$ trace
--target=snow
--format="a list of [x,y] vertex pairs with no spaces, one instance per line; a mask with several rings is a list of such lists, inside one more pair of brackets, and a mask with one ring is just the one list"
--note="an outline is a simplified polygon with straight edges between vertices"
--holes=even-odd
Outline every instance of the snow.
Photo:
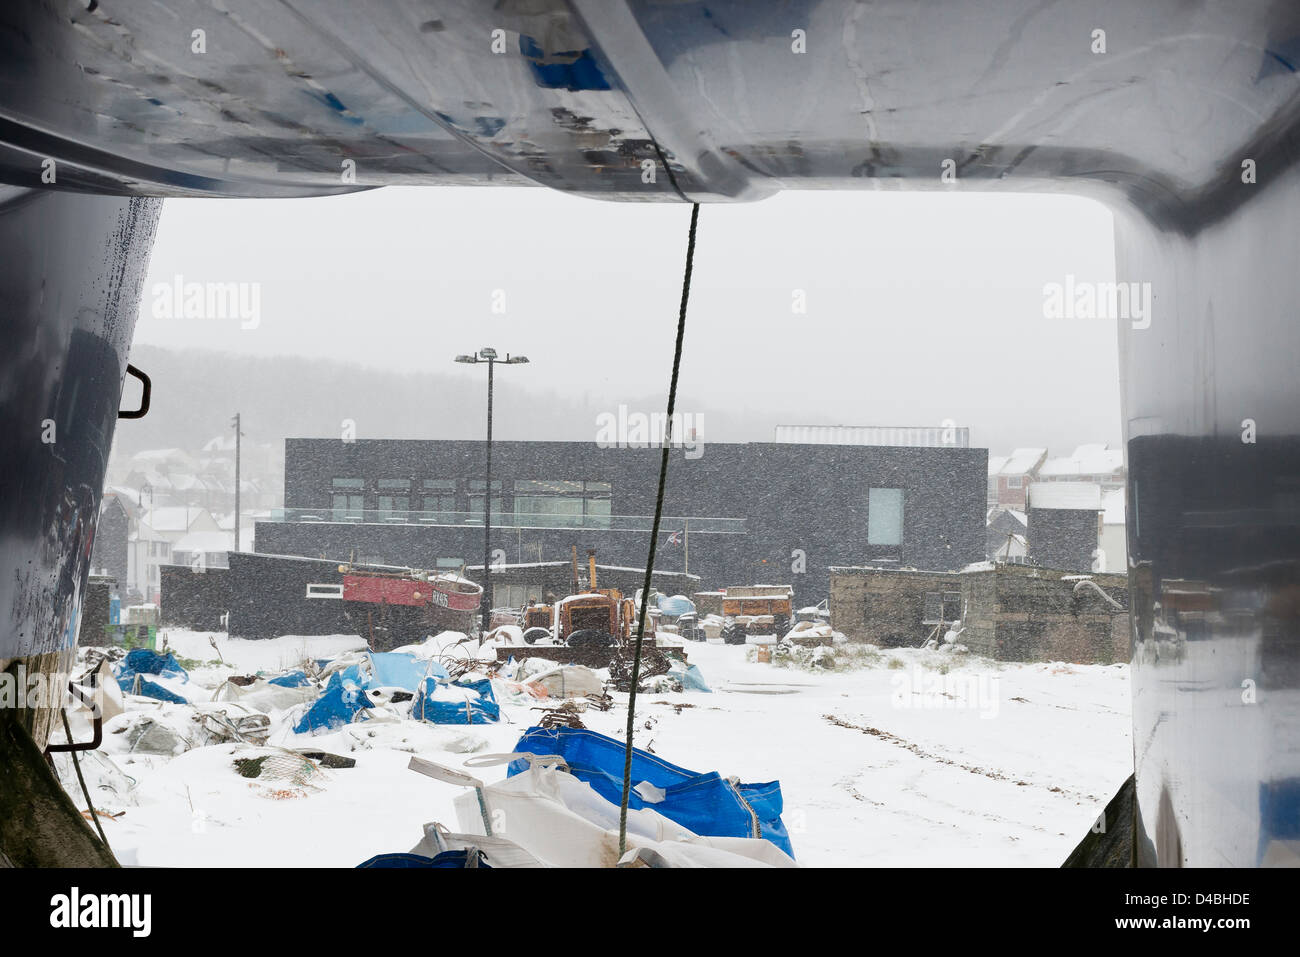
[[1125,488],[1120,488],[1105,492],[1102,496],[1101,506],[1103,510],[1103,523],[1107,525],[1122,525],[1126,524],[1125,499]]
[[1023,475],[1032,472],[1046,456],[1047,448],[1016,448],[1001,465],[998,474],[1005,475]]
[[1049,459],[1040,470],[1040,477],[1110,476],[1124,468],[1124,454],[1122,449],[1110,449],[1104,444],[1088,444],[1077,447],[1071,455]]
[[1094,482],[1036,482],[1031,485],[1029,491],[1029,508],[1034,509],[1055,509],[1100,511],[1102,507],[1101,486]]
[[[645,693],[639,695],[636,743],[686,768],[782,784],[787,822],[799,863],[815,866],[1058,866],[1131,771],[1128,666],[1001,663],[948,651],[882,650],[866,668],[844,672],[806,671],[749,661],[753,648],[688,641],[687,652],[715,693]],[[434,726],[408,721],[368,721],[316,736],[292,735],[292,711],[272,713],[271,745],[309,748],[354,758],[357,766],[322,771],[306,786],[242,778],[231,763],[248,745],[216,744],[169,756],[106,752],[136,784],[129,796],[101,791],[101,810],[126,812],[104,826],[121,861],[149,866],[353,866],[376,853],[407,850],[419,841],[425,821],[457,824],[452,802],[462,790],[407,770],[412,752],[456,769],[472,754],[508,752],[545,702],[502,693],[502,723],[467,727]],[[302,661],[361,649],[356,636],[294,637],[255,642],[214,635],[228,668],[194,669],[188,689],[192,698],[233,674],[290,669]],[[616,694],[614,710],[582,712],[587,727],[621,738],[627,720],[626,695]],[[208,633],[167,629],[168,644],[181,656],[215,660]],[[174,714],[179,708],[131,699],[128,707]],[[504,767],[473,772],[489,781],[504,775]]]

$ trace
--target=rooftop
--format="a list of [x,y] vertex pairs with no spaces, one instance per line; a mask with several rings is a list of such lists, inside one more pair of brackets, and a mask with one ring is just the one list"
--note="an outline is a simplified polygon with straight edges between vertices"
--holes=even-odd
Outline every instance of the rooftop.
[[1028,499],[1029,509],[1083,510],[1098,511],[1102,510],[1101,489],[1100,484],[1093,482],[1035,482],[1029,487]]

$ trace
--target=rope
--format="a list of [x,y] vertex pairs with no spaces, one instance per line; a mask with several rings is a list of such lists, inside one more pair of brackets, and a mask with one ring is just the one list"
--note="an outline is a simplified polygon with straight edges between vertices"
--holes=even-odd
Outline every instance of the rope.
[[[86,801],[91,818],[105,847],[109,848],[110,846],[99,819],[99,815],[94,806],[87,786],[82,773],[76,751],[72,750],[70,752],[77,778]],[[63,726],[68,743],[73,744],[73,738],[65,709],[60,709]]]
[[659,535],[670,450],[673,420],[693,264],[699,208],[699,203],[693,203],[689,227],[685,266],[673,364],[667,406],[667,420],[662,450],[655,509],[639,612],[629,696],[622,789],[619,819],[619,858],[626,853],[627,825],[636,701],[647,608],[650,599],[652,576]]

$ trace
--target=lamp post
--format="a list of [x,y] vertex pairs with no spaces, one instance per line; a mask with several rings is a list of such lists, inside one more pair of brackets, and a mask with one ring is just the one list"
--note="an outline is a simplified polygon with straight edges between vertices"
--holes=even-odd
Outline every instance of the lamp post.
[[235,509],[234,532],[235,552],[240,551],[240,522],[241,518],[240,495],[240,452],[242,432],[240,427],[241,423],[241,413],[236,413],[231,422],[235,435]]
[[492,597],[490,585],[490,544],[491,522],[491,462],[494,368],[496,364],[526,364],[529,360],[524,356],[511,356],[507,353],[504,359],[498,357],[497,351],[490,347],[485,347],[474,354],[455,356],[455,362],[471,364],[488,363],[486,461],[486,473],[484,495],[485,525],[483,579],[483,602],[480,633],[485,634],[490,628]]

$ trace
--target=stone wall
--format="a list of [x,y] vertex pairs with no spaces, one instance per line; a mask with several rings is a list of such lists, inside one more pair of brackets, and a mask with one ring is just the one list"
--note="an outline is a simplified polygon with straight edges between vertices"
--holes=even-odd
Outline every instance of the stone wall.
[[1087,586],[1074,593],[1078,580],[1087,576],[1121,606],[1127,607],[1127,577],[1120,575],[1095,574],[1081,577],[1078,573],[1013,564],[982,565],[965,572],[931,572],[889,569],[832,569],[831,586],[832,625],[851,639],[885,647],[920,646],[934,629],[926,623],[925,593],[960,591],[961,640],[974,653],[1003,660],[1108,663],[1130,660],[1128,612],[1117,609]]

